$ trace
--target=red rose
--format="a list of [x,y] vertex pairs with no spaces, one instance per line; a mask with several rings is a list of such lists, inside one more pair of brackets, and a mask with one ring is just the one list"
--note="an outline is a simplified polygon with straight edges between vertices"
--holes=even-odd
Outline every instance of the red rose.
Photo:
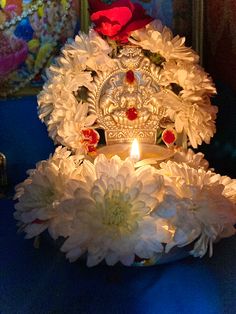
[[127,43],[129,34],[133,31],[142,28],[153,20],[153,18],[145,14],[145,10],[140,4],[134,3],[134,4],[129,0],[119,0],[114,2],[110,5],[104,3],[100,0],[89,0],[90,8],[91,20],[95,25],[95,29],[98,33],[109,37],[110,39],[115,40],[121,43]]

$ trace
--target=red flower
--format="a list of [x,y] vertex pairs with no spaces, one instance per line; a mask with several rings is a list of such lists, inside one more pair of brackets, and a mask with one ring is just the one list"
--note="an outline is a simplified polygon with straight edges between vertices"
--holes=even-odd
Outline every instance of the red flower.
[[86,147],[88,152],[92,152],[96,150],[96,147],[100,139],[99,133],[96,130],[92,129],[84,129],[82,131],[84,138],[83,143],[84,143]]
[[109,37],[110,39],[115,40],[121,43],[127,43],[129,34],[133,31],[142,28],[153,20],[153,18],[145,14],[145,10],[140,4],[134,3],[134,4],[129,0],[118,0],[114,2],[110,5],[104,3],[100,0],[89,0],[90,8],[91,20],[95,25],[95,29],[98,33]]

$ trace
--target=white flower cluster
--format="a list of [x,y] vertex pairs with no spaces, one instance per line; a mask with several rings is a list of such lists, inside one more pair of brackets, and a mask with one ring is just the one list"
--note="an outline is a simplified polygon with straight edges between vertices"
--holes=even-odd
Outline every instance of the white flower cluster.
[[[158,254],[167,252],[174,246],[180,247],[193,243],[192,255],[201,257],[208,251],[212,255],[212,243],[223,237],[228,237],[235,233],[234,225],[236,221],[236,181],[216,174],[199,166],[203,161],[202,155],[194,154],[190,151],[185,156],[185,162],[181,161],[182,152],[177,152],[176,157],[180,162],[170,161],[161,164],[159,169],[148,165],[137,168],[132,160],[128,159],[123,161],[117,156],[108,159],[100,153],[93,163],[79,156],[73,156],[64,148],[59,147],[49,160],[40,162],[35,169],[29,172],[29,178],[16,187],[17,202],[15,216],[26,233],[27,238],[35,237],[47,229],[52,238],[64,237],[65,239],[61,249],[70,261],[75,261],[82,255],[87,254],[87,266],[95,266],[104,259],[108,265],[113,265],[119,261],[125,265],[132,265],[136,259],[154,259]],[[192,164],[191,168],[187,163]]]
[[[56,142],[68,148],[58,147],[53,155],[47,160],[39,162],[34,170],[28,170],[29,178],[16,187],[15,197],[18,201],[14,215],[20,227],[26,234],[26,238],[33,238],[47,230],[54,240],[60,237],[65,238],[61,249],[70,261],[74,261],[83,255],[87,255],[87,266],[93,266],[104,260],[109,266],[119,262],[125,265],[132,265],[137,259],[157,261],[160,256],[167,254],[174,247],[192,245],[191,255],[202,257],[208,252],[212,256],[212,244],[222,238],[235,234],[236,212],[236,181],[225,176],[221,176],[208,169],[208,162],[204,159],[204,155],[185,148],[189,143],[195,148],[204,141],[208,144],[215,131],[216,108],[211,105],[210,98],[216,92],[210,78],[197,63],[199,57],[189,48],[185,47],[183,38],[173,36],[169,29],[162,26],[159,21],[155,21],[145,27],[132,33],[129,41],[143,48],[162,60],[159,74],[160,90],[158,94],[160,106],[165,107],[166,118],[178,134],[178,147],[173,147],[173,155],[169,161],[153,166],[144,163],[135,163],[131,159],[121,160],[117,155],[108,160],[102,153],[93,160],[87,155],[83,137],[88,128],[93,128],[97,116],[89,113],[88,104],[80,95],[84,87],[91,91],[94,74],[116,68],[116,60],[109,56],[115,51],[92,29],[88,35],[80,34],[73,43],[66,45],[56,63],[50,67],[47,73],[48,80],[38,98],[40,119],[46,123],[50,137]],[[175,92],[174,85],[179,91]]]
[[96,115],[88,113],[88,105],[85,101],[77,100],[76,96],[83,86],[91,91],[92,71],[100,71],[113,68],[115,64],[113,59],[108,56],[112,49],[109,46],[94,30],[90,30],[89,35],[79,34],[71,44],[67,44],[62,51],[63,55],[58,58],[55,65],[50,66],[47,72],[47,76],[48,80],[38,98],[38,104],[39,118],[47,125],[49,134],[56,144],[61,144],[75,151],[83,152],[84,148],[82,144],[83,137],[82,130],[92,126],[96,119]]
[[[163,88],[163,92],[159,93],[160,102],[167,110],[167,115],[173,122],[173,126],[179,134],[187,135],[190,144],[195,148],[203,142],[209,143],[211,138],[215,132],[215,120],[217,111],[216,107],[211,105],[210,99],[216,92],[215,88],[211,79],[204,70],[197,63],[199,59],[195,52],[184,45],[185,39],[178,36],[173,37],[171,30],[167,27],[163,27],[160,21],[156,20],[142,29],[137,30],[131,34],[130,42],[163,58],[162,69],[160,72],[160,84]],[[179,92],[177,96],[172,90],[173,83],[178,86]]]
[[82,178],[80,165],[82,161],[82,155],[71,156],[71,153],[66,148],[58,147],[53,155],[47,160],[43,160],[36,165],[36,169],[28,170],[29,177],[22,183],[16,186],[16,192],[15,197],[19,202],[15,205],[16,211],[14,217],[19,220],[25,231],[27,233],[26,238],[31,238],[37,236],[47,228],[54,239],[59,235],[67,236],[69,226],[69,222],[73,219],[73,213],[63,212],[58,209],[62,200],[72,196],[73,192],[76,187],[75,182]]
[[[195,148],[203,142],[209,143],[215,132],[215,121],[217,108],[211,105],[210,98],[216,91],[211,79],[197,63],[199,59],[196,53],[184,45],[185,39],[178,36],[173,37],[172,32],[167,27],[163,27],[160,21],[156,20],[143,28],[131,33],[130,42],[163,58],[159,79],[161,90],[158,94],[160,104],[166,111],[166,116],[172,121],[172,125],[182,139],[182,146],[189,144]],[[82,142],[83,137],[82,132],[83,128],[93,127],[97,116],[88,113],[88,104],[80,96],[80,91],[83,86],[90,91],[94,73],[105,72],[116,67],[115,59],[110,56],[113,50],[106,41],[101,38],[92,28],[88,35],[80,33],[71,44],[67,44],[62,51],[63,55],[56,60],[56,65],[52,65],[47,72],[48,80],[38,98],[40,119],[47,124],[49,135],[57,144],[61,144],[71,149],[81,152],[85,151]],[[173,92],[173,83],[178,86],[179,94]]]

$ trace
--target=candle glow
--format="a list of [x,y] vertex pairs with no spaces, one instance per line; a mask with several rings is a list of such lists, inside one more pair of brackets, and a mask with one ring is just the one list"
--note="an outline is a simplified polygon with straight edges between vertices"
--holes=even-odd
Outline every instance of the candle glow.
[[140,159],[140,155],[139,144],[137,139],[134,139],[132,143],[130,154],[130,158],[135,162],[139,161]]

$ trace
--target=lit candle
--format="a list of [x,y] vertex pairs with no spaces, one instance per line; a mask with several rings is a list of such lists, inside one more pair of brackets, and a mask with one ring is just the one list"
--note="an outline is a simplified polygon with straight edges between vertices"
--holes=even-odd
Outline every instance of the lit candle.
[[154,145],[142,143],[139,148],[139,144],[137,140],[133,140],[132,146],[128,143],[108,145],[104,146],[97,147],[96,155],[100,154],[104,154],[107,158],[111,158],[115,155],[117,155],[124,160],[129,157],[135,162],[136,166],[142,166],[147,164],[154,165],[159,163],[170,158],[174,155],[174,149],[163,147],[158,145]]
[[134,141],[132,143],[130,154],[130,158],[135,162],[136,162],[140,160],[140,155],[139,144],[137,139],[134,139]]

